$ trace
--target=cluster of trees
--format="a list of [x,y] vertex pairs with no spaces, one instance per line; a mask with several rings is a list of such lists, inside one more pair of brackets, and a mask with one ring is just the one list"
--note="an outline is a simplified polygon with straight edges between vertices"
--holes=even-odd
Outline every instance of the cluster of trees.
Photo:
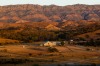
[[87,25],[83,25],[85,26],[80,25],[76,28],[75,32],[79,34],[82,34],[95,31],[100,29],[100,24],[98,23],[94,23],[96,24]]
[[68,40],[72,38],[73,37],[73,33],[68,32],[64,31],[54,31],[40,30],[35,29],[31,30],[32,29],[28,30],[30,29],[25,29],[21,31],[17,32],[17,31],[13,29],[14,30],[9,29],[11,30],[7,29],[5,30],[0,30],[0,37],[11,39],[18,40],[25,42],[29,42],[38,41],[43,41],[52,40],[50,41],[59,40]]
[[[98,24],[92,24],[94,25],[83,26],[79,26],[74,29],[76,30],[70,30],[72,29],[68,30],[54,31],[50,31],[42,29],[39,29],[33,28],[30,26],[27,27],[26,25],[24,28],[20,27],[17,28],[11,27],[3,29],[0,30],[0,37],[11,39],[18,40],[25,42],[41,41],[45,41],[49,40],[53,41],[56,40],[54,41],[59,40],[60,40],[60,41],[73,39],[74,37],[80,34],[85,34],[83,33],[91,32],[97,30],[99,30],[100,29],[100,25]],[[96,34],[99,35],[99,33]],[[22,29],[24,30],[19,30]]]
[[100,46],[100,39],[90,39],[88,40],[82,39],[75,42],[76,46],[77,45],[90,46],[96,46],[94,47],[99,46]]
[[15,32],[12,30],[4,30],[0,31],[0,36],[6,38],[10,39],[14,39],[26,42],[38,41],[49,40],[55,40],[56,38],[55,39],[56,36],[53,32],[41,31],[36,30],[32,31],[22,30],[24,31],[19,32]]

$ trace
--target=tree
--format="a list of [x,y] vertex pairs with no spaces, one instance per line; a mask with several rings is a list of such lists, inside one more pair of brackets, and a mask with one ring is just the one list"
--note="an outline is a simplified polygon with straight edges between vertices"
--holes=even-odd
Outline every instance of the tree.
[[61,46],[64,46],[65,45],[64,41],[61,41]]

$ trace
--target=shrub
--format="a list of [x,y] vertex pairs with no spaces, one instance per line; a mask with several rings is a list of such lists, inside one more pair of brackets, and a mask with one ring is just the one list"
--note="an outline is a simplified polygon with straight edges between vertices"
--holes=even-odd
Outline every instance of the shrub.
[[32,53],[27,54],[30,56],[32,56]]
[[86,48],[86,51],[90,51],[92,49]]
[[59,51],[55,48],[49,47],[48,50],[50,52],[57,52]]
[[64,46],[65,42],[64,44],[64,41],[61,41],[61,46]]

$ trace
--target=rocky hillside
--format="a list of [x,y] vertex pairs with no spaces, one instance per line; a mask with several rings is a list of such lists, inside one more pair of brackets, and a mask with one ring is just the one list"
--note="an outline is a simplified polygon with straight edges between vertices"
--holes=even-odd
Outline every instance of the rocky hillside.
[[30,4],[26,4],[24,5],[12,5],[4,6],[0,6],[0,22],[10,22],[17,23],[32,22],[61,22],[74,21],[78,21],[82,20],[89,21],[96,21],[96,22],[100,21],[100,5],[89,5],[77,4],[75,5],[61,6],[52,5],[48,6],[43,6]]

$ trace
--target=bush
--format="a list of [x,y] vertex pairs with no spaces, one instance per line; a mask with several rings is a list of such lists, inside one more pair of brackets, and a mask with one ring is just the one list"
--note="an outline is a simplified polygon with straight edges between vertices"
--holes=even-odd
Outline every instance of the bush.
[[30,56],[32,56],[32,53],[27,54]]
[[50,52],[57,52],[59,51],[55,48],[49,47],[48,50]]
[[61,46],[64,46],[65,42],[64,44],[64,41],[61,41]]
[[92,49],[86,48],[86,51],[90,51]]

